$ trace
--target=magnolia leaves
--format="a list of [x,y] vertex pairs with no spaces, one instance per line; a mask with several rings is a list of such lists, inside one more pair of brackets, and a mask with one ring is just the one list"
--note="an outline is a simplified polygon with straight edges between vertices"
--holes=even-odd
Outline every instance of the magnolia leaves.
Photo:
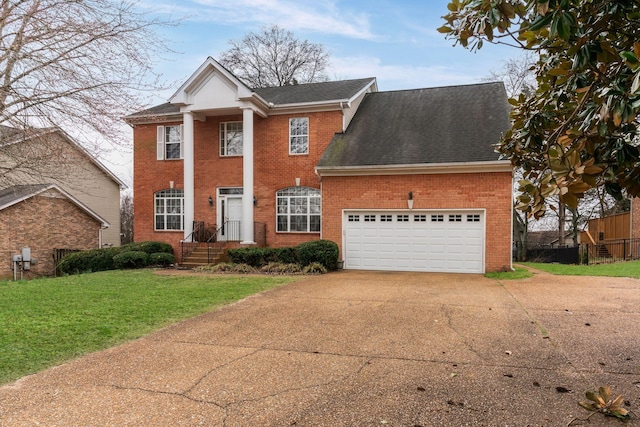
[[608,385],[599,388],[597,392],[592,391],[588,391],[584,394],[589,401],[587,402],[580,402],[579,405],[588,410],[602,413],[608,416],[612,416],[621,419],[625,419],[629,418],[629,411],[623,407],[624,403],[623,396],[619,395],[612,399],[612,392],[610,387]]

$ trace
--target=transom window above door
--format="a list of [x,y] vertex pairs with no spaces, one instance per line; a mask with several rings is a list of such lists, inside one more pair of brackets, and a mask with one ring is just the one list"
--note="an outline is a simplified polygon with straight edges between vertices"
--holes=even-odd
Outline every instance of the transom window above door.
[[243,122],[222,122],[220,125],[220,156],[241,156],[243,153]]

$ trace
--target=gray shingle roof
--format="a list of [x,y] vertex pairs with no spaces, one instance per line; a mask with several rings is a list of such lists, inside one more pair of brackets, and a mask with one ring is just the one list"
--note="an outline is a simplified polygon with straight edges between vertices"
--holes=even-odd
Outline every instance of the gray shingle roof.
[[[343,101],[351,98],[370,84],[375,78],[365,78],[361,79],[347,80],[305,84],[277,87],[252,89],[266,101],[275,105],[279,105],[335,101]],[[180,108],[168,102],[127,116],[129,118],[173,114],[180,112]]]
[[374,80],[374,78],[365,78],[350,80],[334,81],[267,88],[259,88],[253,89],[256,93],[268,102],[271,102],[276,105],[330,101],[337,101],[350,99]]
[[0,209],[22,198],[29,197],[50,186],[52,184],[35,184],[33,185],[17,185],[8,187],[0,190]]
[[500,83],[481,84],[385,92],[368,93],[364,99],[346,131],[335,136],[318,163],[318,168],[399,165],[491,161],[499,160],[492,144],[498,143],[502,133],[509,129],[509,106],[504,85]]

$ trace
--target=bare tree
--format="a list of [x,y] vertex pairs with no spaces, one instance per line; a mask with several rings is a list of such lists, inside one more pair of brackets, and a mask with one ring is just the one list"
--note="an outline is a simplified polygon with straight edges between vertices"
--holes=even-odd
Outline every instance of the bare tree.
[[508,59],[502,63],[502,67],[498,70],[491,70],[488,75],[480,80],[487,82],[500,81],[504,82],[507,95],[511,98],[517,97],[521,94],[528,96],[532,94],[536,89],[537,83],[534,68],[537,58],[532,52],[526,52],[519,57]]
[[106,140],[115,144],[122,143],[119,124],[122,116],[131,111],[142,107],[141,90],[157,89],[157,77],[151,68],[160,53],[167,51],[155,30],[168,23],[149,18],[138,8],[135,0],[2,0],[0,7],[0,124],[26,132],[33,128],[60,127],[84,142]]
[[120,211],[121,229],[121,244],[123,245],[134,241],[134,229],[133,225],[134,213],[133,196],[130,194],[125,194],[121,199]]
[[329,64],[329,53],[321,44],[313,43],[295,38],[293,33],[275,25],[264,27],[257,33],[251,32],[245,35],[242,40],[229,40],[231,48],[220,55],[220,62],[252,88],[281,86],[324,81],[328,80],[326,69]]

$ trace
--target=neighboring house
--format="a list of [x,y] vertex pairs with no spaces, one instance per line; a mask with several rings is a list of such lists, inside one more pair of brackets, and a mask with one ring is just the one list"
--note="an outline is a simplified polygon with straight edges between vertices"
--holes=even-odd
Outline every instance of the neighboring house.
[[[100,231],[98,241],[94,247],[120,246],[120,190],[127,186],[101,163],[64,132],[57,128],[42,128],[23,131],[0,125],[0,190],[15,185],[40,184],[54,184],[104,219],[110,225]],[[66,241],[70,248],[77,248],[71,241]],[[46,224],[54,228],[56,224]]]
[[23,248],[30,248],[32,257],[36,260],[27,274],[38,276],[43,275],[50,275],[54,273],[53,250],[59,248],[87,249],[98,248],[101,230],[110,225],[107,221],[70,194],[55,184],[37,184],[31,185],[14,186],[0,190],[0,253],[2,257],[0,264],[0,277],[4,278],[13,276],[13,256],[20,254]]
[[511,267],[512,169],[509,162],[499,160],[493,146],[509,126],[507,97],[502,82],[416,90],[378,92],[375,78],[370,78],[279,87],[251,89],[213,59],[208,58],[165,104],[126,117],[134,132],[135,240],[161,240],[172,244],[179,257],[181,240],[191,240],[194,225],[203,224],[217,240],[280,247],[320,238],[337,242],[345,269],[366,269],[481,273]]
[[[540,231],[529,231],[527,234],[527,246],[529,249],[546,248],[555,248],[559,247],[559,234],[558,230],[544,230]],[[572,233],[566,230],[565,235],[565,243],[563,247],[574,247],[574,243]]]

